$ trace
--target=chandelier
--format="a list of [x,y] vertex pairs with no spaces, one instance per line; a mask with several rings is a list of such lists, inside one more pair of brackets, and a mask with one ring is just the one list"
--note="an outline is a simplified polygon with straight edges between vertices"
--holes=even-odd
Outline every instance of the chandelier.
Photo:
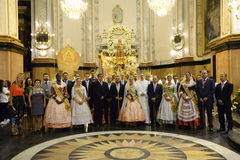
[[61,0],[61,7],[62,9],[66,14],[69,18],[74,19],[78,19],[83,16],[84,13],[87,9],[88,3],[83,1],[84,0]]
[[175,3],[175,0],[148,0],[148,2],[150,9],[152,9],[155,13],[156,14],[159,16],[163,16],[167,15],[170,10],[171,10]]

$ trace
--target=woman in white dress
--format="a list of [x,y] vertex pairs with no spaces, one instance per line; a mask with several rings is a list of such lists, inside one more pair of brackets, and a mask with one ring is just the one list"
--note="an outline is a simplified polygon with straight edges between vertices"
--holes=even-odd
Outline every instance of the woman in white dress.
[[71,102],[72,110],[72,125],[84,125],[86,133],[88,130],[88,124],[93,123],[93,122],[90,109],[89,108],[87,100],[87,92],[85,87],[83,86],[80,78],[77,78],[75,82],[75,84],[73,88],[72,89],[72,98]]
[[168,75],[167,78],[168,82],[165,84],[163,84],[163,97],[160,106],[157,116],[157,121],[161,124],[163,125],[168,124],[175,124],[176,120],[177,101],[176,92],[175,84],[172,81],[172,76]]

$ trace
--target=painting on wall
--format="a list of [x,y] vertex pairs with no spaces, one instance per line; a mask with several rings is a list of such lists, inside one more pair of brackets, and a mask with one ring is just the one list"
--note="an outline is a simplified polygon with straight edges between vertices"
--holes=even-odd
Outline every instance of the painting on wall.
[[221,1],[219,0],[205,0],[205,27],[204,25],[205,31],[205,50],[209,42],[213,41],[217,38],[220,37],[220,5]]

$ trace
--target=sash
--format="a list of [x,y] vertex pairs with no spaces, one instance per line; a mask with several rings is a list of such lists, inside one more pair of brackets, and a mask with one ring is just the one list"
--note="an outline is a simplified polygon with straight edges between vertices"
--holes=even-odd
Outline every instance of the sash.
[[142,110],[143,110],[142,104],[140,102],[139,98],[136,94],[136,92],[134,88],[130,88],[128,91],[128,92],[134,99],[135,97],[137,101],[140,105]]
[[[53,87],[57,95],[57,97],[59,97],[62,101],[64,98],[64,97],[62,93],[57,86],[58,85],[53,85]],[[65,103],[65,107],[66,111],[69,111],[67,112],[71,111],[71,107],[69,102],[67,98],[65,98],[64,103]]]
[[86,99],[86,96],[85,96],[80,92],[81,91],[76,89],[78,88],[74,87],[74,90],[77,94],[82,100],[85,104],[86,103],[89,108],[90,110],[90,108]]
[[188,88],[186,84],[185,83],[181,85],[183,88],[183,89],[188,97],[189,97],[193,98],[191,99],[195,105],[195,110],[196,108],[197,113],[199,113],[199,111],[198,107],[196,107],[198,104],[198,102],[195,94],[194,96]]
[[175,96],[174,96],[172,92],[171,94],[171,88],[166,88],[166,85],[164,88],[165,94],[168,95],[166,96],[171,98],[170,102],[172,107],[171,107],[173,112],[176,112],[177,110],[177,100]]

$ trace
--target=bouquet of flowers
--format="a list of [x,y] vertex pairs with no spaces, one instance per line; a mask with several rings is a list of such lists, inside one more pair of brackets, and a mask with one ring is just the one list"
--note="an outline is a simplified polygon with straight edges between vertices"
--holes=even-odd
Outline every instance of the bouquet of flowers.
[[240,88],[236,93],[236,95],[232,97],[232,111],[237,112],[240,116]]

